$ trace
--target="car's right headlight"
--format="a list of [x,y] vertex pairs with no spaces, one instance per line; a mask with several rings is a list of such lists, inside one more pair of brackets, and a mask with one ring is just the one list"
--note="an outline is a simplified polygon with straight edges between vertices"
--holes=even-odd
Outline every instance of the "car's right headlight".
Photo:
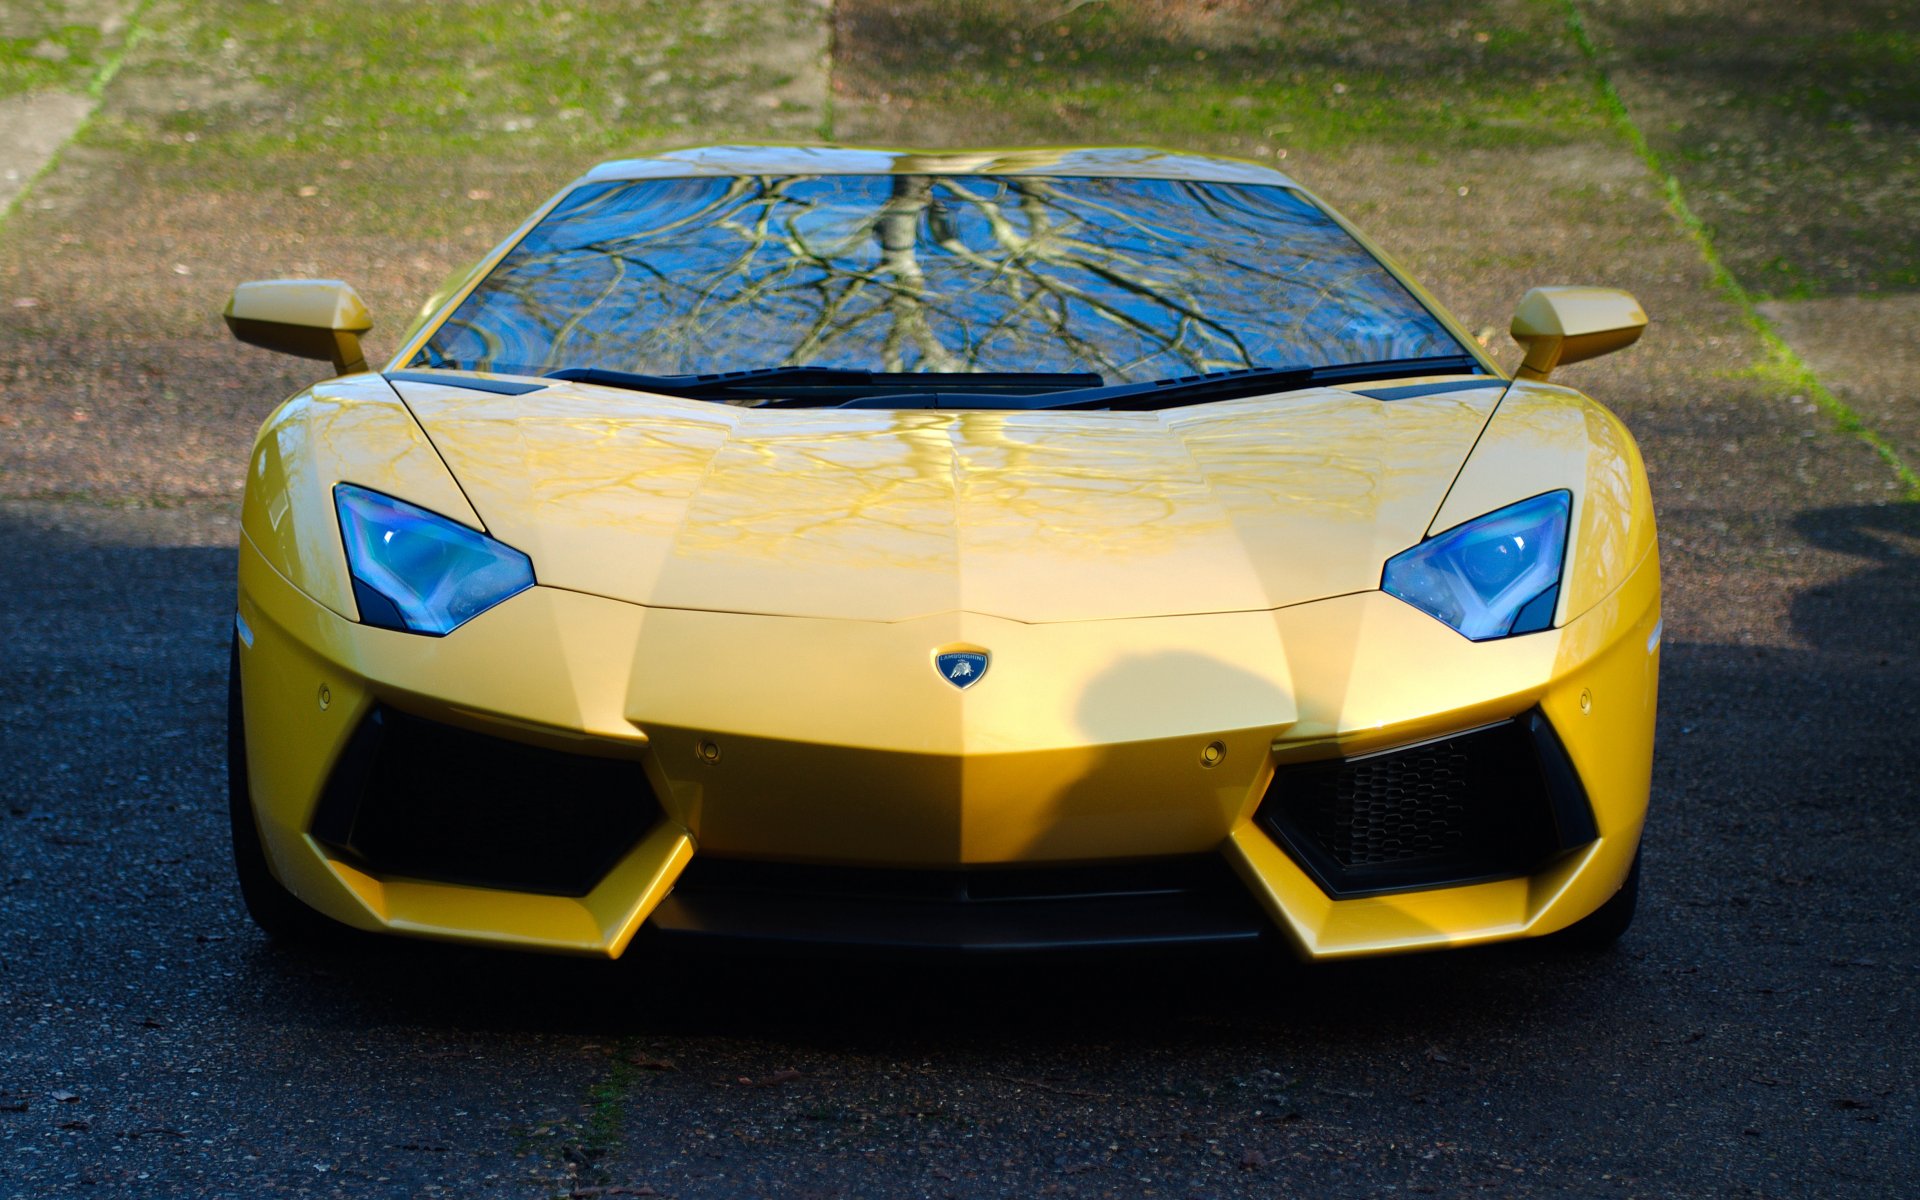
[[528,556],[486,535],[430,511],[365,488],[342,483],[333,492],[361,623],[438,637],[536,583]]
[[1448,624],[1471,640],[1481,641],[1550,628],[1560,589],[1571,505],[1571,493],[1561,489],[1512,504],[1438,534],[1387,560],[1381,589]]

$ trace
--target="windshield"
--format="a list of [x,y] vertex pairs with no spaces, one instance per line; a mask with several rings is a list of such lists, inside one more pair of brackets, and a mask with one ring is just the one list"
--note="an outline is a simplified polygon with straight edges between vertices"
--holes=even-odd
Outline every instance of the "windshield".
[[1306,197],[1291,188],[1161,179],[900,174],[658,179],[583,185],[572,192],[516,245],[427,342],[411,365],[528,375],[583,368],[662,375],[711,373],[797,364],[890,372],[1092,372],[1112,385],[1260,366],[1308,367],[1460,355],[1462,346],[1374,257]]

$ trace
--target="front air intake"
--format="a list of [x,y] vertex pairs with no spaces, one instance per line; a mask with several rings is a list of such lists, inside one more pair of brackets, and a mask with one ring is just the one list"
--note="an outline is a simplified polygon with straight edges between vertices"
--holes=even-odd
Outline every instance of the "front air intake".
[[524,892],[577,896],[587,894],[657,820],[661,812],[642,768],[637,762],[560,752],[442,724],[381,707],[371,712],[353,736],[336,767],[311,826],[312,835],[377,877],[399,877]]
[[1512,720],[1421,744],[1350,759],[1290,765],[1277,771],[1259,810],[1259,818],[1287,852],[1329,894],[1339,898],[1464,884],[1532,874],[1558,855],[1598,837],[1590,805],[1556,735],[1541,713],[1533,712]]

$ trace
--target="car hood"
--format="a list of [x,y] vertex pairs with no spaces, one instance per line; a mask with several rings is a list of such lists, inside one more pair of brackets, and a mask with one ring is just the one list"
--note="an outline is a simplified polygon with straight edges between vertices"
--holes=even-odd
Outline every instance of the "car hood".
[[517,396],[447,385],[394,381],[491,534],[531,556],[540,583],[654,607],[889,622],[957,610],[1034,623],[1261,610],[1377,588],[1383,560],[1422,538],[1505,385],[1386,401],[1332,388],[1142,413],[753,409],[583,385],[560,385]]

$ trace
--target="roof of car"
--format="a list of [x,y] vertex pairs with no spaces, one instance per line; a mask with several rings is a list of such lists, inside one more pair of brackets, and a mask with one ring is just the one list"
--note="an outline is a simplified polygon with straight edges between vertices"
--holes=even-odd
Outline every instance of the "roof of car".
[[680,177],[776,174],[1024,174],[1058,176],[1120,176],[1287,186],[1298,186],[1286,174],[1249,161],[1141,147],[1034,148],[913,150],[820,146],[736,145],[679,149],[645,157],[604,162],[587,173],[580,182]]

